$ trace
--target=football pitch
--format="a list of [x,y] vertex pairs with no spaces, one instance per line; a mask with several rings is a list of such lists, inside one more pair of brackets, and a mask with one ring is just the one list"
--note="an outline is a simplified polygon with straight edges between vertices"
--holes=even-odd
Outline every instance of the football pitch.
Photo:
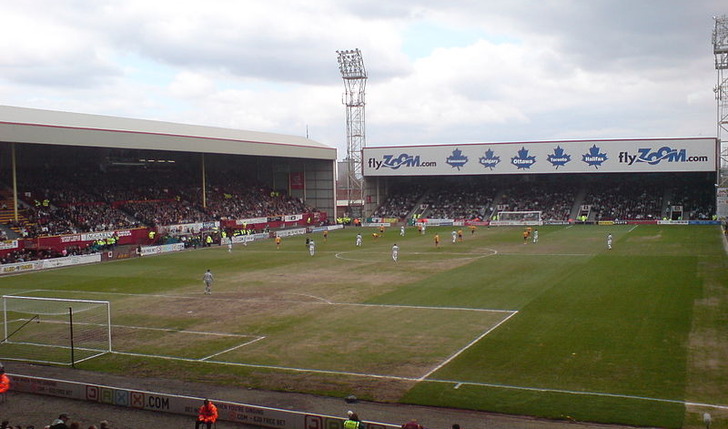
[[[111,301],[112,352],[80,362],[78,369],[228,384],[252,388],[302,392],[365,399],[473,409],[574,420],[665,427],[703,427],[702,413],[711,413],[716,429],[728,420],[728,262],[718,226],[611,225],[607,226],[539,226],[539,242],[523,242],[521,227],[479,227],[473,234],[465,228],[463,241],[451,242],[451,227],[430,227],[423,236],[410,227],[402,238],[398,228],[390,228],[379,239],[372,236],[373,229],[349,228],[330,232],[326,241],[320,233],[308,235],[316,241],[316,254],[310,257],[302,236],[284,238],[279,250],[271,240],[236,246],[229,252],[226,246],[0,278],[0,294]],[[0,359],[17,359],[23,351],[11,344],[0,344]],[[215,276],[212,295],[203,294],[202,274],[209,268]],[[34,351],[51,361],[58,350]],[[398,263],[391,259],[392,244],[400,246]],[[356,232],[363,233],[363,246],[355,247]],[[614,236],[614,249],[608,250],[606,236]],[[434,247],[434,234],[440,234],[440,247]]]

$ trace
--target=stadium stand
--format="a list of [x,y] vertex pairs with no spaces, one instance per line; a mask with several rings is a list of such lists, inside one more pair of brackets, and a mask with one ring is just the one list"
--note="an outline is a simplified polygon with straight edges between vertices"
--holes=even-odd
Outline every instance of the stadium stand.
[[[15,221],[11,210],[6,208],[1,211],[4,228],[2,232],[11,231],[15,238],[25,238],[104,231],[142,226],[157,226],[227,219],[235,219],[301,213],[312,208],[305,205],[300,199],[287,196],[246,178],[239,178],[229,173],[211,173],[206,190],[206,206],[203,207],[202,194],[199,183],[168,172],[139,169],[122,174],[118,171],[106,172],[89,169],[78,169],[71,171],[56,167],[44,169],[40,174],[23,173],[20,187],[19,220]],[[11,187],[5,183],[5,197]]]
[[[684,174],[680,175],[663,174],[626,176],[605,174],[586,177],[581,175],[543,177],[523,176],[444,183],[433,181],[422,181],[416,185],[389,186],[394,189],[374,212],[373,217],[406,219],[423,206],[422,217],[441,219],[474,220],[491,218],[498,210],[519,211],[542,211],[542,219],[549,221],[566,221],[577,218],[581,206],[589,206],[588,221],[617,220],[649,220],[668,219],[703,220],[710,219],[715,210],[714,196],[711,189],[705,185],[707,179],[701,175]],[[673,214],[672,207],[683,207],[679,216]]]

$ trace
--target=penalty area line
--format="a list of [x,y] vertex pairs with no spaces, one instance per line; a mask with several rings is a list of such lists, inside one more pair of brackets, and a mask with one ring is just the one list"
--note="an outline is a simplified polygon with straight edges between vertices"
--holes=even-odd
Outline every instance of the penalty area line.
[[422,381],[426,379],[431,375],[449,363],[460,355],[490,333],[500,326],[506,322],[512,317],[518,313],[517,311],[514,311],[498,323],[486,331],[459,350],[443,361],[435,367],[419,378],[418,381]]
[[261,336],[252,340],[227,349],[219,352],[200,359],[201,361],[205,361],[217,356],[221,355],[223,354],[254,343],[263,339],[265,339],[265,336]]
[[208,360],[179,357],[128,352],[113,351],[110,353],[126,356],[153,358],[174,361],[213,364],[236,367],[241,367],[265,369],[293,372],[349,376],[365,378],[383,379],[405,381],[417,381],[417,378],[401,376],[372,374],[370,373],[361,373],[342,371],[305,368],[300,368],[271,365],[242,363],[236,362]]

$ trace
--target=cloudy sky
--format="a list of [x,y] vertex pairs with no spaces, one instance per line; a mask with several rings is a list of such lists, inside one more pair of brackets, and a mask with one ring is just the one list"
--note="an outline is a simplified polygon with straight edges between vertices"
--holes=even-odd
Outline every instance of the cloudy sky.
[[716,136],[716,106],[713,89],[717,81],[711,42],[714,17],[728,13],[725,0],[354,0],[263,1],[243,0],[173,1],[161,0],[0,0],[0,104],[302,135],[339,149],[339,159],[346,155],[344,88],[335,51],[360,48],[368,75],[366,90],[366,146],[594,138]]

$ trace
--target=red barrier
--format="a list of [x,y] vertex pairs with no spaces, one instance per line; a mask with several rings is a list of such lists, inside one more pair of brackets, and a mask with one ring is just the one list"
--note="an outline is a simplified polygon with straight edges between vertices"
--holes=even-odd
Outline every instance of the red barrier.
[[116,233],[118,239],[117,244],[121,245],[136,244],[146,244],[148,240],[149,228],[135,228],[133,229],[124,229],[115,231],[93,232],[68,235],[52,236],[48,236],[31,239],[20,240],[20,248],[33,249],[51,249],[59,252],[66,248],[77,246],[83,248],[95,241],[101,239],[105,239]]

